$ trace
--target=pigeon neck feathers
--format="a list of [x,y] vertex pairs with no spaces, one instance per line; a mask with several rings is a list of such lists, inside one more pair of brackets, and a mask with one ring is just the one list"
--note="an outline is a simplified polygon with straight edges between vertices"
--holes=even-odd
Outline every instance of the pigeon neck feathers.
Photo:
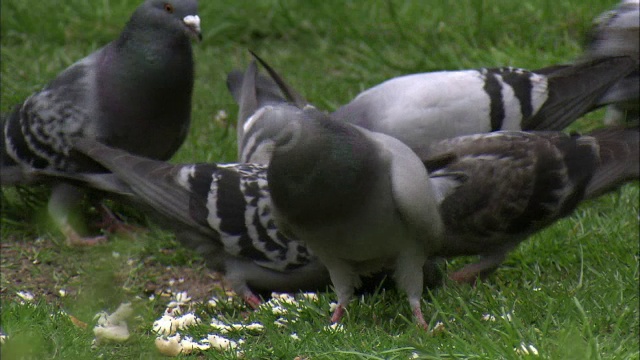
[[[269,185],[274,199],[281,199],[289,213],[283,215],[300,225],[313,225],[347,216],[366,200],[365,196],[374,185],[376,174],[380,165],[375,159],[377,151],[374,145],[358,128],[332,120],[318,111],[314,111],[317,116],[294,122],[275,140],[276,148],[267,171],[279,174]],[[327,198],[326,193],[335,194]]]
[[[187,135],[191,116],[191,108],[194,79],[194,64],[190,37],[183,20],[184,16],[197,14],[197,6],[186,6],[196,1],[172,1],[176,13],[168,13],[158,1],[147,1],[136,10],[118,39],[104,48],[97,59],[96,78],[100,115],[110,122],[99,131],[101,142],[141,155],[163,160],[170,158],[177,150]],[[153,131],[155,140],[147,138],[148,131]],[[164,138],[168,141],[156,141]]]

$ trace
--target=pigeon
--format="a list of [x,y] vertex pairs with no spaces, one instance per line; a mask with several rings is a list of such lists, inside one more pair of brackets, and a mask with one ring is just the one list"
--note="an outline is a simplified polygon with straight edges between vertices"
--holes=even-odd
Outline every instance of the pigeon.
[[593,27],[590,31],[586,48],[581,61],[588,61],[601,58],[625,55],[630,57],[636,61],[635,70],[610,89],[602,98],[602,103],[614,103],[607,107],[607,112],[605,118],[605,124],[619,124],[623,122],[629,122],[637,119],[640,112],[640,0],[622,0],[615,9],[605,12],[595,19]]
[[[267,179],[266,166],[258,164],[226,164],[204,163],[175,165],[131,154],[123,150],[109,147],[89,138],[71,138],[74,149],[104,166],[110,173],[73,173],[36,169],[30,170],[29,175],[42,181],[49,179],[62,179],[106,193],[109,197],[138,207],[152,218],[158,225],[175,233],[178,240],[185,246],[201,254],[210,268],[222,274],[225,281],[251,307],[256,308],[262,303],[260,296],[266,297],[273,292],[323,291],[331,285],[327,269],[306,246],[295,238],[286,236],[278,230],[272,217],[272,208]],[[361,293],[371,293],[383,285],[387,271],[366,278]],[[431,290],[442,284],[441,274],[434,263],[425,275],[424,285]]]
[[265,166],[258,164],[227,164],[205,163],[175,165],[165,162],[134,155],[123,150],[106,146],[93,139],[78,137],[71,140],[75,151],[82,153],[108,169],[111,173],[59,173],[35,170],[33,175],[46,177],[53,175],[108,193],[120,200],[139,206],[160,225],[173,231],[180,242],[203,256],[208,267],[223,274],[225,280],[251,307],[257,307],[261,302],[256,293],[307,291],[323,289],[329,284],[328,273],[307,248],[298,242],[285,236],[277,229],[273,219]]
[[[70,151],[69,137],[82,136],[137,154],[161,160],[169,159],[180,147],[188,132],[191,116],[191,102],[194,79],[194,65],[191,40],[202,38],[196,0],[146,0],[135,11],[117,39],[75,63],[61,73],[42,90],[32,95],[3,119],[2,150],[2,185],[23,185],[37,182],[25,168],[47,169],[70,172],[94,172],[105,170],[94,161]],[[71,224],[68,216],[80,205],[84,192],[76,186],[67,182],[54,183],[48,205],[49,213],[66,237],[69,244],[80,245],[103,241],[105,237],[83,238]]]
[[[423,287],[423,269],[431,256],[439,247],[443,229],[433,186],[421,161],[411,149],[395,138],[336,120],[312,106],[296,107],[294,102],[288,105],[261,107],[248,121],[248,125],[259,126],[268,134],[274,134],[272,154],[267,170],[267,178],[273,211],[273,218],[279,230],[305,244],[327,268],[339,301],[331,319],[334,323],[340,321],[347,305],[361,283],[361,276],[391,269],[393,278],[398,287],[406,292],[414,317],[420,326],[427,328],[420,304]],[[242,94],[257,75],[254,62],[244,75]],[[245,126],[245,132],[252,126]]]
[[409,75],[394,78],[361,93],[356,98],[333,113],[335,117],[372,130],[385,133],[400,139],[413,149],[435,141],[458,136],[501,130],[562,130],[578,118],[602,104],[594,104],[610,86],[633,69],[633,60],[622,57],[605,59],[564,67],[553,67],[532,71],[509,67],[504,68],[435,72]]
[[[605,99],[603,95],[615,82],[634,70],[634,61],[626,57],[615,57],[595,60],[574,65],[558,65],[533,71],[510,67],[494,68],[483,68],[475,70],[443,71],[406,75],[391,79],[361,93],[353,100],[331,114],[334,118],[360,126],[372,131],[384,133],[398,138],[414,150],[436,141],[458,136],[502,130],[562,130],[585,113],[618,100],[612,95]],[[238,120],[239,162],[268,163],[271,138],[255,127],[252,134],[247,134],[244,129],[250,116],[241,113]],[[264,77],[258,77],[258,108],[269,104],[277,97],[274,81]],[[238,103],[242,78],[236,72],[229,75],[228,85]]]
[[419,305],[423,289],[423,267],[440,246],[443,227],[434,190],[425,168],[412,150],[395,138],[338,121],[312,108],[303,118],[293,119],[281,136],[275,139],[273,155],[266,171],[274,213],[274,219],[280,230],[294,236],[307,245],[327,268],[338,297],[338,304],[332,316],[332,322],[339,322],[360,281],[360,276],[382,271],[387,267],[394,268],[393,277],[398,287],[406,292],[416,321],[423,327],[428,327]]
[[448,276],[457,283],[471,283],[492,273],[502,262],[510,251],[530,236],[572,213],[582,200],[596,197],[625,183],[639,178],[640,160],[638,128],[607,128],[596,130],[584,136],[559,132],[523,132],[503,131],[486,134],[469,135],[441,141],[420,152],[432,179],[440,177],[448,178],[450,184],[440,189],[439,205],[446,231],[438,256],[449,258],[460,256],[479,255],[481,259]]

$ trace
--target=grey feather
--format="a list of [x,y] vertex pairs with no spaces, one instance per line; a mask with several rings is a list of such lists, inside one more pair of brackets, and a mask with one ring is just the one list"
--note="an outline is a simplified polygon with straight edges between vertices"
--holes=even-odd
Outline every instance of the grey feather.
[[593,26],[589,34],[589,40],[581,60],[586,60],[625,55],[636,61],[635,71],[628,75],[614,86],[602,97],[601,102],[611,104],[607,109],[605,124],[614,124],[624,122],[628,123],[637,120],[640,113],[640,3],[636,0],[622,0],[615,9],[605,12],[595,19]]
[[532,72],[515,68],[507,68],[436,72],[410,75],[394,78],[361,93],[353,100],[331,114],[336,118],[396,137],[414,149],[441,140],[457,136],[501,130],[562,130],[572,122],[597,106],[598,99],[618,80],[634,69],[633,60],[626,58],[614,58],[537,71]]
[[[137,8],[117,39],[77,62],[62,72],[42,90],[32,95],[3,122],[3,152],[13,163],[25,168],[47,169],[72,172],[94,172],[102,170],[100,166],[86,157],[70,151],[69,137],[82,136],[137,154],[163,160],[170,158],[178,149],[186,137],[190,125],[194,67],[191,43],[192,37],[200,37],[200,27],[196,0],[173,0],[169,1],[147,0]],[[63,186],[65,194],[55,194],[61,188],[55,184],[52,197],[57,203],[49,205],[64,214],[77,205],[71,198],[64,196],[71,193],[69,186]],[[14,176],[2,179],[2,185],[15,185],[31,179]],[[64,227],[65,215],[56,219],[60,226]],[[82,195],[77,188],[74,197]]]

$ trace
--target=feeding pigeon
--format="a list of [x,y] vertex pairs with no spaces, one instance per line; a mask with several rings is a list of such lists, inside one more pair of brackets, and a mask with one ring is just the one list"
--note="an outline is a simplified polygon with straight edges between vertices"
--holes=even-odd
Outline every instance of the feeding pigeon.
[[430,256],[437,252],[440,245],[443,227],[435,197],[435,192],[425,169],[413,151],[397,139],[337,121],[313,108],[301,118],[293,120],[275,141],[274,151],[267,172],[275,219],[281,231],[293,235],[308,246],[328,269],[338,298],[338,305],[332,317],[333,322],[339,321],[356,288],[360,285],[360,276],[384,270],[385,266],[393,268],[393,277],[397,285],[406,292],[414,315],[420,325],[427,326],[420,308],[420,301],[423,288],[423,267]]
[[[158,224],[173,231],[181,243],[202,255],[209,267],[223,274],[226,281],[250,306],[257,307],[261,302],[254,292],[313,290],[324,289],[329,282],[328,274],[324,268],[306,248],[296,241],[285,237],[276,227],[272,217],[266,169],[263,165],[251,164],[222,164],[208,163],[175,165],[134,155],[122,150],[109,147],[91,139],[77,138],[73,140],[73,147],[113,172],[109,174],[61,174],[97,189],[117,195],[140,206],[158,220]],[[35,171],[35,174],[48,174],[41,172]]]
[[479,277],[484,277],[496,269],[510,251],[529,236],[571,213],[584,198],[592,198],[615,188],[625,182],[638,179],[640,166],[639,135],[638,129],[611,128],[593,131],[588,136],[570,135],[559,132],[515,132],[505,131],[487,134],[469,135],[441,141],[431,146],[420,156],[428,159],[425,163],[433,180],[439,177],[449,178],[450,184],[441,191],[440,211],[447,231],[438,255],[447,258],[465,255],[481,255],[481,260],[451,274],[449,278],[462,283],[472,283]]
[[[327,268],[338,297],[338,305],[332,316],[333,323],[339,321],[360,282],[360,277],[390,268],[397,286],[406,292],[415,318],[422,327],[427,327],[420,306],[423,284],[423,269],[429,258],[439,247],[443,229],[433,188],[425,168],[412,150],[395,138],[338,121],[310,106],[294,109],[283,106],[264,106],[247,121],[256,123],[269,134],[273,130],[273,153],[267,171],[267,176],[273,208],[273,217],[280,231],[305,243]],[[243,80],[243,88],[256,77],[255,64],[251,64]]]
[[[136,154],[163,160],[170,158],[184,141],[190,124],[194,69],[191,40],[201,36],[196,0],[147,0],[137,8],[117,39],[75,63],[61,73],[42,90],[32,95],[3,121],[2,185],[20,185],[34,182],[24,169],[29,167],[72,172],[93,172],[101,170],[101,166],[86,157],[70,151],[69,137],[74,136],[87,137]],[[82,190],[67,182],[54,183],[48,206],[49,212],[65,235],[69,244],[81,245],[101,241],[104,237],[82,238],[69,222],[69,215],[80,204],[83,194]]]
[[613,56],[627,55],[636,61],[635,70],[614,86],[603,98],[603,102],[613,102],[613,104],[607,107],[607,113],[605,119],[605,124],[613,124],[625,121],[637,120],[640,110],[640,0],[623,0],[615,9],[602,14],[594,21],[594,25],[589,34],[589,41],[582,60],[588,60]]
[[[574,65],[557,66],[531,71],[509,67],[504,68],[435,72],[407,75],[391,79],[363,92],[350,102],[331,114],[334,118],[398,138],[414,150],[436,141],[457,136],[503,130],[562,130],[582,115],[608,103],[618,101],[613,94],[604,100],[603,95],[615,82],[634,70],[634,61],[626,57],[618,57],[595,60]],[[242,130],[251,116],[239,113],[239,162],[268,162],[271,137],[256,126],[249,135]],[[273,81],[260,75],[257,88],[258,108],[272,103],[276,93]],[[242,77],[236,72],[229,75],[228,84],[238,104]]]

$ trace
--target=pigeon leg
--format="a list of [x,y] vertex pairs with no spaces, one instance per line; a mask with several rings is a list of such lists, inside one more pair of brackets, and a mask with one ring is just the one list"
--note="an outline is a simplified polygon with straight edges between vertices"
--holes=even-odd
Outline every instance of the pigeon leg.
[[338,298],[338,304],[331,317],[331,323],[339,323],[344,313],[345,308],[352,298],[356,287],[360,285],[359,276],[354,273],[349,265],[338,259],[332,259],[328,261],[322,260],[328,268],[331,280]]
[[70,184],[64,183],[60,183],[53,187],[51,196],[48,203],[48,212],[66,238],[67,245],[72,246],[93,246],[104,242],[107,240],[106,236],[86,237],[81,236],[73,227],[69,220],[69,216],[75,212],[82,201],[83,193],[81,189]]
[[421,298],[423,290],[423,284],[424,276],[423,269],[425,262],[425,256],[418,250],[412,248],[412,251],[404,254],[399,257],[396,263],[396,268],[394,274],[394,279],[398,287],[402,289],[406,292],[416,323],[425,330],[428,330],[428,325],[424,318],[421,308]]
[[105,205],[100,201],[96,206],[96,208],[101,215],[102,219],[95,224],[100,228],[107,232],[112,233],[116,233],[127,236],[133,236],[137,233],[144,232],[147,230],[140,227],[124,223],[118,216]]
[[475,284],[478,278],[483,279],[496,270],[499,265],[503,262],[506,256],[506,252],[498,252],[482,257],[478,262],[467,265],[461,269],[449,275],[449,278],[455,282],[461,284]]

